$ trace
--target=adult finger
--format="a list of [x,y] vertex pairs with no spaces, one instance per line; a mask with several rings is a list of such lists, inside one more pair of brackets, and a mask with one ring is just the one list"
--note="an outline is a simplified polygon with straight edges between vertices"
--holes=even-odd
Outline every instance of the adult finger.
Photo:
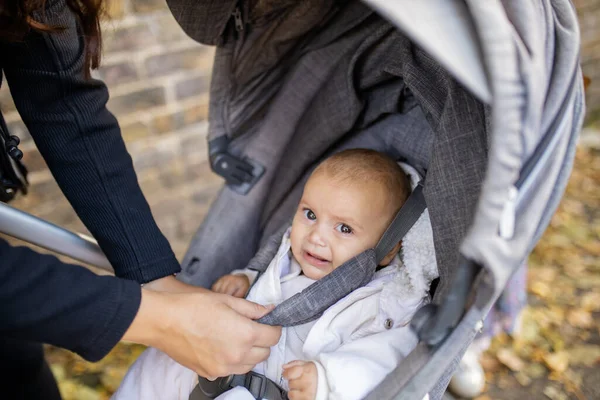
[[253,347],[246,353],[238,363],[234,364],[228,365],[227,370],[232,374],[242,374],[247,372],[254,368],[257,364],[265,360],[269,357],[270,353],[270,348],[257,347]]
[[265,360],[269,357],[270,353],[270,348],[260,347],[252,347],[243,357],[241,361],[242,364],[249,364],[254,366],[259,363]]
[[[250,321],[250,326],[246,327],[252,330],[252,345],[259,347],[271,347],[278,343],[281,333],[281,327],[277,326],[271,326]],[[227,297],[226,302],[233,310],[248,318],[256,319],[256,316],[260,316],[267,313],[272,309],[246,300],[232,297]]]
[[255,339],[253,345],[257,347],[261,347],[270,348],[278,343],[281,335],[282,328],[279,326],[271,326],[259,323],[252,321],[253,329],[255,335]]
[[229,366],[227,375],[234,374],[238,375],[240,374],[244,374],[252,370],[256,365],[257,364],[249,364],[239,363],[241,364],[237,364]]
[[237,299],[227,298],[226,302],[231,308],[240,314],[248,318],[253,319],[258,319],[262,317],[268,313],[268,312],[272,311],[273,307],[269,307],[245,300],[246,299]]

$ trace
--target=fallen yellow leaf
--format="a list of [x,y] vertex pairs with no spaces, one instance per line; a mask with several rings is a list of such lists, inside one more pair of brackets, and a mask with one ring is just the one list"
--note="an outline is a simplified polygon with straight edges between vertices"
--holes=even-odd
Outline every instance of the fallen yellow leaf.
[[522,359],[517,356],[512,349],[502,348],[497,353],[497,357],[499,361],[513,371],[517,372],[522,370],[524,368],[525,364]]
[[515,374],[516,381],[517,380],[521,386],[525,387],[529,386],[532,382],[532,379],[524,373],[523,372],[519,372]]
[[570,364],[575,365],[584,365],[590,367],[600,363],[600,346],[591,344],[581,344],[569,349],[569,360]]
[[549,399],[554,400],[567,400],[568,398],[567,394],[566,394],[557,388],[553,386],[548,386],[544,388],[543,392]]
[[593,326],[594,322],[593,318],[590,312],[582,309],[572,309],[567,315],[567,320],[569,324],[575,327],[582,328],[589,328]]
[[544,357],[544,361],[549,368],[553,371],[560,372],[565,372],[569,365],[569,356],[567,351],[559,351],[559,352],[547,354]]
[[497,372],[501,367],[501,365],[497,358],[492,356],[487,353],[484,353],[480,358],[480,362],[483,368],[486,372]]
[[598,256],[600,256],[600,242],[594,240],[590,240],[579,244],[580,248],[581,247],[593,255]]
[[532,363],[527,365],[524,371],[527,375],[533,379],[541,378],[542,377],[546,375],[547,370],[542,364],[538,363]]
[[549,285],[545,283],[540,281],[536,281],[531,283],[529,288],[531,292],[532,293],[540,297],[540,298],[544,299],[548,298],[551,292],[550,286]]
[[584,294],[582,298],[581,299],[581,307],[586,310],[589,311],[599,311],[600,309],[600,293],[596,292],[589,292],[585,294]]

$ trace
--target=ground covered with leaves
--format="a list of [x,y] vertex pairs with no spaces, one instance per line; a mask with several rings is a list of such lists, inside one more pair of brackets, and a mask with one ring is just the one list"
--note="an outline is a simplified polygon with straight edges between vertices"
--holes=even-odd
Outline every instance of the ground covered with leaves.
[[[600,399],[600,255],[600,149],[578,149],[574,170],[564,198],[548,229],[530,258],[528,282],[529,304],[523,314],[521,334],[517,337],[499,336],[494,340],[490,349],[484,356],[482,362],[486,371],[487,389],[477,400],[502,399],[555,400],[578,399]],[[64,350],[47,347],[47,357],[58,380],[64,400],[106,400],[118,386],[128,367],[143,350],[143,346],[120,344],[102,362],[91,364]]]
[[483,361],[488,383],[488,393],[479,399],[549,399],[554,400],[577,399],[600,399],[600,293],[600,150],[591,148],[578,150],[575,166],[564,198],[550,225],[531,256],[528,280],[529,306],[524,310],[521,333],[516,337],[500,336],[495,339],[491,348],[484,356]]

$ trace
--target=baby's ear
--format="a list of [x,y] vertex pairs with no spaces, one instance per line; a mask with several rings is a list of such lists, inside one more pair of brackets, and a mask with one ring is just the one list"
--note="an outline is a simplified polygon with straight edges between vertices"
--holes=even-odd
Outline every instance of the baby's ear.
[[402,241],[400,241],[382,260],[379,264],[381,266],[386,266],[392,262],[392,261],[399,251],[402,245]]

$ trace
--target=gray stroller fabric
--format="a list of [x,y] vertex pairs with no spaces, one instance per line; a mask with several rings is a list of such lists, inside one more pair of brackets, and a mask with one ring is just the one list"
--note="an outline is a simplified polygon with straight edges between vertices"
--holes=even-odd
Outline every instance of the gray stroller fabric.
[[[368,399],[408,399],[419,398],[428,392],[432,398],[439,398],[451,377],[453,369],[477,330],[478,325],[503,289],[508,278],[531,250],[546,227],[564,190],[572,165],[576,140],[583,120],[583,104],[581,74],[578,63],[579,35],[576,17],[572,4],[561,0],[529,2],[511,1],[485,2],[467,1],[471,15],[478,29],[492,90],[491,150],[486,177],[473,224],[461,247],[462,254],[486,267],[487,274],[479,282],[478,298],[448,338],[434,351],[422,345],[397,368]],[[405,11],[398,7],[397,13]]]
[[[226,135],[232,139],[231,150],[269,166],[264,176],[248,195],[242,196],[224,187],[194,239],[184,260],[183,280],[208,287],[218,277],[248,263],[262,242],[291,215],[307,173],[322,159],[344,142],[363,136],[361,145],[427,163],[414,165],[428,174],[424,193],[432,222],[441,283],[436,296],[444,293],[449,269],[458,260],[458,247],[470,223],[485,170],[487,145],[484,107],[429,56],[367,7],[356,1],[343,5],[320,1],[322,9],[335,8],[336,12],[305,13],[295,12],[293,6],[282,18],[310,18],[297,26],[313,27],[308,38],[280,44],[269,25],[247,28],[244,40],[234,40],[234,33],[225,29],[224,44],[217,48],[211,88],[210,138]],[[246,59],[258,42],[267,58],[253,63]],[[193,38],[202,39],[194,24],[181,25]],[[194,2],[187,11],[202,13],[202,2]],[[182,2],[170,1],[171,8],[185,7]],[[390,131],[400,133],[393,143],[389,139]],[[238,62],[246,63],[244,69],[231,68]]]
[[[420,398],[428,391],[432,399],[440,398],[455,365],[475,334],[477,321],[482,320],[515,269],[521,264],[545,228],[562,195],[572,163],[574,146],[583,116],[582,84],[578,64],[579,34],[574,9],[568,0],[437,1],[435,14],[413,1],[364,0],[396,25],[391,24],[357,1],[311,0],[257,0],[251,1],[167,0],[183,29],[193,38],[206,44],[218,44],[211,87],[209,140],[224,136],[231,140],[230,151],[267,167],[264,176],[245,197],[225,186],[193,240],[184,261],[182,280],[208,287],[218,277],[247,264],[262,243],[292,215],[307,176],[317,163],[333,152],[350,147],[372,148],[405,159],[426,175],[425,196],[431,219],[440,279],[434,302],[443,301],[460,254],[486,268],[477,283],[477,299],[448,337],[435,351],[422,344],[368,398]],[[475,41],[468,51],[445,51],[440,38]],[[229,18],[239,2],[242,21]],[[452,31],[456,20],[464,21],[468,29]],[[473,69],[484,73],[464,73]]]

